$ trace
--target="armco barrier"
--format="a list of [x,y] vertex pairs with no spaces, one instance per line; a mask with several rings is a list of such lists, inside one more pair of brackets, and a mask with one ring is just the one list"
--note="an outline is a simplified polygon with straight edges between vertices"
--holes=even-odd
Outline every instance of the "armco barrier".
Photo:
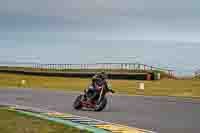
[[[26,75],[44,76],[48,76],[63,77],[71,77],[86,78],[90,78],[96,73],[81,72],[83,73],[71,72],[34,72],[28,71],[12,70],[0,70],[0,72],[7,73],[21,74]],[[149,77],[148,78],[150,80],[154,80],[154,78],[153,73],[133,73],[129,74],[115,73],[108,73],[108,78],[111,79],[121,79],[138,80],[147,80],[147,77],[149,75],[151,76]]]

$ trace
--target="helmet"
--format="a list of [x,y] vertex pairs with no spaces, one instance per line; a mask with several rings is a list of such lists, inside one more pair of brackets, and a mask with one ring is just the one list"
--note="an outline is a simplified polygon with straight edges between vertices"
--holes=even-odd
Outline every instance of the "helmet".
[[99,78],[106,79],[106,74],[103,70],[102,72],[100,72],[99,76],[101,77]]
[[97,73],[92,77],[93,82],[94,81],[98,79],[104,79],[102,80],[106,79],[106,75],[104,71]]

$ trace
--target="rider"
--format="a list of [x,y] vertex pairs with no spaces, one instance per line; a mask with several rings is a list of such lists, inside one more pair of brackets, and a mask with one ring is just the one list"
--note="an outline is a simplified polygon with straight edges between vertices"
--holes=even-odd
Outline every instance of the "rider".
[[108,90],[106,91],[109,91],[113,93],[115,92],[115,91],[111,89],[108,85],[106,80],[107,78],[106,74],[104,73],[106,72],[103,72],[95,74],[92,78],[92,82],[88,89],[86,90],[85,91],[86,95],[89,96],[89,99],[93,99],[96,95],[97,93],[95,85],[96,81],[100,79],[101,81],[102,79],[103,84],[104,84],[106,89]]

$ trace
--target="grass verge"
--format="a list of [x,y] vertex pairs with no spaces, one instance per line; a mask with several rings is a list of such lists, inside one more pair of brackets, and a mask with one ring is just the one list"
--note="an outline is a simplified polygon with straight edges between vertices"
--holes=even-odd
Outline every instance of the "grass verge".
[[[195,97],[199,97],[200,95],[200,81],[192,79],[184,80],[162,79],[163,80],[147,81],[125,80],[112,80],[108,81],[112,84],[112,88],[119,94],[139,95],[154,96],[174,96]],[[72,91],[82,91],[90,84],[91,80],[92,79],[74,78],[55,77],[35,76],[22,75],[12,74],[0,73],[0,87],[7,87],[5,88],[12,87],[28,88],[41,89],[59,90]],[[144,91],[137,91],[139,82],[144,82],[145,87]],[[22,80],[26,80],[26,83],[22,84]]]
[[51,121],[39,119],[39,118],[32,117],[24,115],[21,115],[15,112],[2,108],[0,108],[0,129],[1,133],[40,133],[90,133],[87,131],[80,131],[79,129],[56,123]]

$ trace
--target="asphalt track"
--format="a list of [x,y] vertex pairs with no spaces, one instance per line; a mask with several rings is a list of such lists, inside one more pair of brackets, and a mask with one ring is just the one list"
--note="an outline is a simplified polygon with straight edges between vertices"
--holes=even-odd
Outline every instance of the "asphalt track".
[[0,89],[0,103],[17,104],[19,105],[35,107],[45,109],[53,110],[65,113],[70,113],[76,115],[82,116],[86,116],[92,118],[121,124],[139,128],[155,131],[159,133],[200,133],[200,99],[181,98],[167,97],[155,97],[133,96],[113,96],[112,100],[112,104],[110,108],[106,108],[103,112],[81,111],[75,111],[72,107],[72,102],[78,93],[70,93],[59,91],[36,90],[26,89],[20,89],[14,90],[8,89]]

